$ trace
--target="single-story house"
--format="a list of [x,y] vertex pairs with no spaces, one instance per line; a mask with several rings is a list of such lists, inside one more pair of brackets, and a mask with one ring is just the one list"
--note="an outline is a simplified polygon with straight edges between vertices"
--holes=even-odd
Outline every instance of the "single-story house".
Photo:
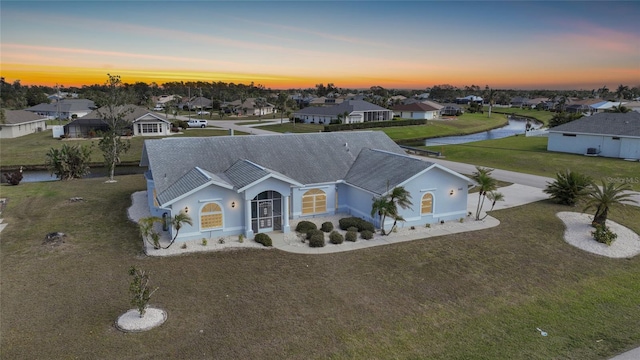
[[621,105],[621,102],[602,101],[590,105],[590,109],[592,113],[599,112],[604,112],[613,108]]
[[482,104],[484,100],[483,99],[483,98],[478,96],[472,95],[471,95],[464,97],[460,98],[456,98],[455,101],[458,104],[469,104],[473,102],[474,103]]
[[0,125],[0,138],[5,139],[10,138],[14,138],[45,130],[47,117],[36,114],[35,113],[23,110],[4,110],[4,121]]
[[640,113],[634,111],[627,113],[599,113],[572,121],[549,129],[549,134],[547,150],[552,151],[581,154],[596,155],[608,157],[640,160]]
[[321,133],[150,139],[145,141],[140,165],[149,169],[145,172],[148,201],[151,215],[169,219],[182,211],[192,217],[193,225],[184,224],[178,235],[178,241],[242,234],[250,238],[259,233],[276,231],[290,232],[290,220],[338,214],[362,218],[380,227],[379,216],[371,216],[373,198],[386,194],[397,186],[402,186],[411,194],[413,205],[409,209],[398,209],[405,220],[404,226],[416,226],[463,218],[467,215],[467,189],[473,183],[470,179],[443,166],[406,155],[402,149],[384,133],[363,131]]
[[346,100],[339,105],[324,107],[309,107],[299,110],[294,113],[293,117],[301,120],[306,123],[328,124],[339,119],[344,123],[356,123],[374,121],[385,121],[393,119],[393,111],[371,103],[361,100]]
[[257,98],[248,98],[243,101],[241,100],[237,100],[227,103],[227,107],[232,109],[234,113],[238,114],[247,115],[259,116],[272,114],[276,112],[275,105],[268,103],[265,99]]
[[26,109],[25,110],[44,116],[50,119],[63,119],[80,118],[88,114],[95,109],[95,105],[93,101],[86,99],[69,99],[65,98],[56,102],[50,103],[42,103]]
[[464,113],[464,110],[459,106],[455,104],[443,104],[443,106],[440,110],[440,114],[444,116],[456,116],[460,115]]
[[402,118],[413,119],[425,119],[429,120],[433,119],[438,118],[441,110],[437,108],[422,102],[416,102],[414,103],[406,104],[402,104],[396,105],[392,107],[394,114]]
[[[117,107],[116,111],[125,111],[123,119],[129,123],[123,135],[144,136],[165,136],[171,134],[171,123],[165,117],[140,106],[132,105]],[[92,132],[103,132],[109,129],[101,114],[105,114],[108,110],[105,106],[94,111],[82,118],[75,120],[64,126],[64,133],[66,137],[73,138],[87,137]]]

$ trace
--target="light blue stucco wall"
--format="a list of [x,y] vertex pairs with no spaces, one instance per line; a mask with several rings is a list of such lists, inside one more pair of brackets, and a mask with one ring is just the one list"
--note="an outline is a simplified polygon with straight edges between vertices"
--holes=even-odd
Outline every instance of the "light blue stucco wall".
[[561,133],[554,133],[549,133],[547,150],[552,151],[579,154],[586,154],[588,148],[596,148],[600,156],[618,158],[625,158],[640,159],[640,139],[632,138],[627,138],[621,137],[617,139],[613,136],[591,135],[586,135],[576,134],[576,136],[565,136]]

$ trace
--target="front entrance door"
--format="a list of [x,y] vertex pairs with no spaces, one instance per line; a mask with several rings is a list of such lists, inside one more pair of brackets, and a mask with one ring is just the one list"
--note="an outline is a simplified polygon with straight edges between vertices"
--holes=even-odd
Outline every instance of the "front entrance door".
[[282,201],[281,196],[278,192],[270,191],[265,191],[254,198],[251,203],[252,223],[252,230],[254,234],[274,231],[275,230],[282,230]]

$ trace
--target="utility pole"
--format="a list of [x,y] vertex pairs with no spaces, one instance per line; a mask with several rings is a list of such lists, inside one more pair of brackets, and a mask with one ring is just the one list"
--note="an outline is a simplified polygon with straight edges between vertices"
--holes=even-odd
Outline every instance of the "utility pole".
[[188,108],[188,116],[189,122],[191,119],[191,104],[190,91],[190,87],[188,87],[188,102],[187,100]]

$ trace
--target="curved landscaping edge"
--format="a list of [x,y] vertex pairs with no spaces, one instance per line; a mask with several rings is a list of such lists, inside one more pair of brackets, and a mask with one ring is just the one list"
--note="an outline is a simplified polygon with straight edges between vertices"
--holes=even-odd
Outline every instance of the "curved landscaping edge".
[[115,325],[118,330],[125,332],[141,332],[150,330],[163,324],[167,319],[167,312],[161,309],[149,307],[146,310],[144,317],[140,317],[137,309],[131,309],[123,314],[116,320]]

